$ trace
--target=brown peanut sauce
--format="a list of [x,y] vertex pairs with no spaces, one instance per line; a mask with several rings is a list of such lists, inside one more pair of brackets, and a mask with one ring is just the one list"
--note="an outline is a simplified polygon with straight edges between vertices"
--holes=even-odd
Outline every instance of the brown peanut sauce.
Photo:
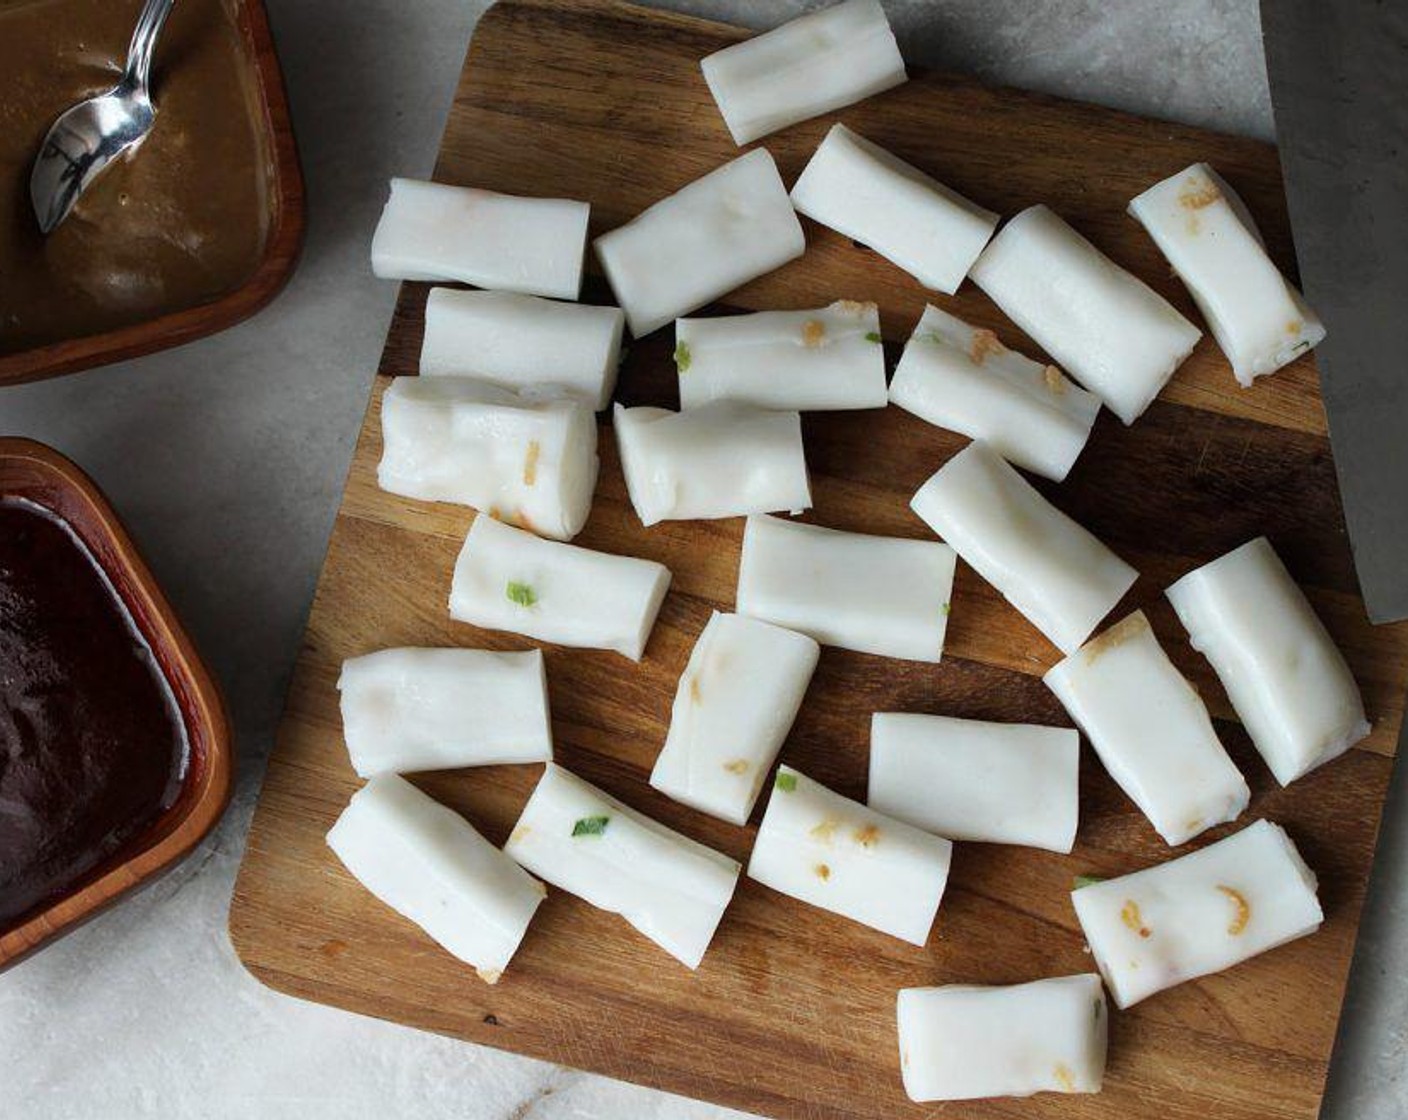
[[29,172],[48,127],[70,104],[110,89],[119,78],[141,0],[0,0],[0,73],[6,89],[0,100],[0,355],[107,331],[213,301],[237,288],[256,271],[268,237],[273,173],[248,51],[234,19],[232,0],[178,0],[158,43],[152,73],[152,95],[158,111],[153,130],[135,152],[112,166],[92,185],[63,224],[46,238],[39,232],[29,195]]

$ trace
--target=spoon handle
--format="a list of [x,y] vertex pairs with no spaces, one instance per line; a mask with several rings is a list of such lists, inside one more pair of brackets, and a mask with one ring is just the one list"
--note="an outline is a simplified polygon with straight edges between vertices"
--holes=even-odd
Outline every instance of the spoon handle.
[[153,55],[157,39],[166,19],[176,0],[146,0],[140,15],[130,43],[125,73],[125,82],[136,88],[145,88],[148,83]]

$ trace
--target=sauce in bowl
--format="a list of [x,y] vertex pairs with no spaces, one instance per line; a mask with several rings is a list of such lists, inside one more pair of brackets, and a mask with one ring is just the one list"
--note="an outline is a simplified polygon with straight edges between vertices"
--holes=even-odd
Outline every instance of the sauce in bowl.
[[231,0],[179,0],[157,45],[152,74],[153,98],[158,110],[154,129],[134,154],[109,168],[88,191],[65,222],[46,239],[40,234],[29,197],[29,173],[43,137],[57,116],[73,103],[111,88],[120,76],[141,0],[0,0],[0,68],[7,90],[0,102],[0,355],[106,331],[216,300],[244,284],[257,270],[269,233],[273,171],[267,138],[259,124],[261,108]]
[[0,926],[62,894],[86,874],[139,837],[178,797],[190,753],[185,727],[170,686],[124,604],[87,549],[63,522],[38,506],[20,499],[0,499]]

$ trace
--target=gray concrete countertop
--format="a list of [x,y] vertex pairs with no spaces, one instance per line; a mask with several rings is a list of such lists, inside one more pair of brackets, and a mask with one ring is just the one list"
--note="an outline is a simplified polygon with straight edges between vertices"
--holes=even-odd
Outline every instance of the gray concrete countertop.
[[[599,1117],[674,1120],[735,1115],[724,1110],[302,1003],[264,990],[241,970],[229,946],[224,926],[235,869],[395,293],[367,269],[368,243],[390,174],[428,175],[469,34],[486,4],[481,0],[268,0],[308,182],[309,234],[299,272],[277,303],[243,326],[178,350],[0,394],[0,432],[43,439],[74,457],[96,477],[124,516],[227,691],[242,750],[238,793],[221,829],[178,872],[0,978],[0,1115],[31,1120],[197,1117],[320,1120]],[[1273,135],[1255,0],[1050,0],[887,0],[908,61],[1266,139]],[[1388,1120],[1408,1114],[1404,1077],[1408,992],[1408,822],[1403,780],[1395,785],[1325,1115],[1336,1120]],[[666,0],[677,9],[765,27],[820,3]]]

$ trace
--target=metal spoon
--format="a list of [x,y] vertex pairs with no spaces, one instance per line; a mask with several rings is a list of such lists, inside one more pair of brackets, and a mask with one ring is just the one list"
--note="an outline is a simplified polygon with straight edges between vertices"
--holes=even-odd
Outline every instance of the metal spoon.
[[49,234],[66,218],[81,195],[112,161],[141,143],[153,125],[156,111],[147,89],[155,43],[175,0],[146,0],[131,41],[123,77],[111,91],[72,106],[57,119],[45,138],[31,174],[30,197],[42,232]]

